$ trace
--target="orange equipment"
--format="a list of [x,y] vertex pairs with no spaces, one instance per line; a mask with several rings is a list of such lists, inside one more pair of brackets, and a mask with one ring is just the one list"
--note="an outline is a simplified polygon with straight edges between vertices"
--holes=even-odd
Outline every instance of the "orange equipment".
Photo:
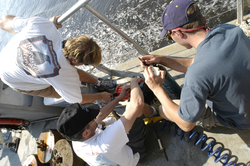
[[9,126],[7,125],[16,126],[21,126],[26,127],[31,123],[29,121],[23,120],[12,118],[0,118],[0,123],[1,127],[3,125]]
[[[115,92],[115,96],[119,96],[122,90],[125,85],[119,85],[117,86],[116,87]],[[129,97],[130,99],[130,93],[125,97],[120,101],[124,101],[128,99]]]

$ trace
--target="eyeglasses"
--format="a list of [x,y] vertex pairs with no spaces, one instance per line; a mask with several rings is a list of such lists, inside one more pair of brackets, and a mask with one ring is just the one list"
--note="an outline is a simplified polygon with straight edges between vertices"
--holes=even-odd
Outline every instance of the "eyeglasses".
[[171,36],[172,32],[170,29],[169,31],[167,31],[166,39],[167,38],[169,40],[173,40]]
[[205,29],[206,31],[210,29],[207,29],[206,24],[203,26],[201,26],[197,28],[192,29],[188,29],[180,28],[180,27],[170,30],[167,31],[166,39],[167,38],[169,40],[173,40],[171,36],[173,32],[177,31],[177,30],[185,32],[193,32],[201,29]]

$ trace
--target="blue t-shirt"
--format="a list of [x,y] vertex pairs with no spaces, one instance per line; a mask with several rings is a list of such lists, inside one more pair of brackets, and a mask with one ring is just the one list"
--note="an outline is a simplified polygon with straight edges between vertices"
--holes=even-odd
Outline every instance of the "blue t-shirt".
[[205,108],[206,100],[212,101],[212,108],[215,112],[218,119],[221,124],[230,127],[240,129],[250,129],[250,47],[250,40],[239,27],[227,24],[223,24],[209,30],[204,41],[201,42],[197,48],[197,53],[193,64],[188,69],[185,78],[185,82],[181,94],[181,100],[178,112],[179,116],[184,120],[191,123],[195,122],[201,118],[205,112]]

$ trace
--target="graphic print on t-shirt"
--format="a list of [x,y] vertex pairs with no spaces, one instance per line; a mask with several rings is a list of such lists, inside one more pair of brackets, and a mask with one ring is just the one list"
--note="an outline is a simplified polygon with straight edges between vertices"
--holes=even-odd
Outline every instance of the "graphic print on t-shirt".
[[20,43],[17,54],[17,65],[23,69],[26,73],[26,74],[31,75],[37,78],[44,78],[53,77],[59,75],[59,71],[61,68],[58,62],[56,53],[53,49],[52,41],[47,39],[46,36],[41,36],[37,37],[31,38],[21,41]]

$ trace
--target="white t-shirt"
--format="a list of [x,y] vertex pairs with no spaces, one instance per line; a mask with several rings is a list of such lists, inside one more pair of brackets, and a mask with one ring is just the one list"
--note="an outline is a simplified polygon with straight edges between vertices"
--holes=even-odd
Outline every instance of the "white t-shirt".
[[125,145],[129,141],[122,122],[120,119],[113,124],[107,127],[104,131],[100,129],[96,128],[96,134],[92,137],[84,142],[72,141],[72,145],[74,150],[76,154],[91,166],[97,166],[101,165],[110,166],[136,166],[139,160],[139,155],[137,152],[134,156],[132,150],[129,146]]
[[0,53],[0,77],[3,82],[11,87],[25,91],[38,90],[44,89],[52,85],[60,96],[66,101],[70,103],[82,102],[79,76],[75,67],[71,65],[65,57],[62,51],[62,40],[56,28],[52,22],[44,18],[36,17],[26,19],[26,18],[15,17],[12,26],[14,31],[18,32]]

